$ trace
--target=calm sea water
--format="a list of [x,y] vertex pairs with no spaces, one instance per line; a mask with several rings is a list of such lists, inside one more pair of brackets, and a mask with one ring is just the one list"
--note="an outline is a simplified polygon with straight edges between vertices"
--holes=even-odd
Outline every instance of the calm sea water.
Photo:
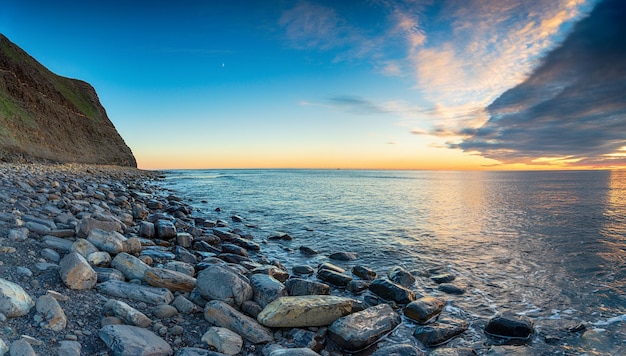
[[[399,265],[422,276],[417,283],[417,290],[423,294],[440,295],[449,299],[445,315],[471,321],[470,331],[452,342],[452,346],[471,346],[479,349],[486,341],[481,329],[485,322],[496,313],[509,310],[531,316],[536,322],[537,332],[531,346],[542,352],[555,349],[543,341],[546,334],[559,336],[567,342],[557,343],[559,352],[574,354],[626,354],[626,172],[608,171],[496,172],[373,171],[315,170],[192,170],[188,171],[168,171],[164,185],[188,200],[207,217],[229,221],[232,214],[241,215],[252,228],[231,221],[231,227],[240,227],[262,241],[275,232],[285,232],[294,237],[294,241],[263,244],[263,255],[278,259],[288,268],[298,264],[317,265],[333,252],[346,251],[359,253],[357,261],[334,263],[348,268],[357,264],[369,266],[384,275],[392,266]],[[457,276],[455,283],[465,286],[468,292],[461,296],[442,295],[425,275],[446,271]],[[390,337],[391,341],[410,341],[415,326],[407,322]],[[588,322],[588,331],[581,337],[573,337],[563,331],[581,321]],[[316,249],[321,255],[307,259],[297,251],[303,245]]]

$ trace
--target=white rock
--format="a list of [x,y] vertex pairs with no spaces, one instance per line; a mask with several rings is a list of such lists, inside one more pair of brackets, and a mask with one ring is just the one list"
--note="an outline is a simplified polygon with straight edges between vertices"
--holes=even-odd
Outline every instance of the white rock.
[[0,312],[6,316],[11,318],[26,315],[35,304],[31,297],[19,285],[1,278],[0,279]]

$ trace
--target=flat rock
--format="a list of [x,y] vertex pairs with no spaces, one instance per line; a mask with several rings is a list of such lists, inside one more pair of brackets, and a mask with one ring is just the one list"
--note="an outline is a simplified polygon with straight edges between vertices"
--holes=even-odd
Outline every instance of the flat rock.
[[534,321],[526,316],[517,315],[508,311],[491,319],[485,327],[485,331],[488,335],[505,338],[524,339],[529,338],[533,331]]
[[287,289],[288,295],[293,296],[318,295],[330,295],[330,287],[326,284],[318,282],[303,279],[299,278],[291,278],[286,281],[285,285]]
[[358,277],[365,280],[372,280],[376,279],[377,273],[373,270],[367,267],[363,266],[354,266],[352,269],[352,274],[353,274]]
[[227,328],[217,327],[210,327],[200,340],[215,348],[219,352],[229,355],[234,355],[241,352],[243,345],[243,340],[241,336]]
[[264,274],[253,274],[250,278],[250,282],[253,292],[253,300],[259,304],[263,308],[273,301],[280,297],[286,296],[288,295],[286,287],[280,282],[271,276]]
[[349,352],[355,352],[366,348],[378,341],[382,337],[390,332],[400,324],[401,320],[401,316],[397,313],[387,304],[381,304],[340,318],[331,324],[328,330],[330,338],[342,349]]
[[317,276],[320,279],[324,281],[340,287],[345,287],[352,279],[352,277],[348,275],[328,269],[322,269],[318,271]]
[[72,247],[73,241],[66,239],[50,235],[47,235],[42,238],[43,243],[47,246],[56,250],[58,250],[64,252],[70,252]]
[[172,292],[165,288],[160,288],[135,284],[116,280],[109,280],[97,285],[97,290],[101,293],[120,298],[127,298],[132,300],[154,304],[169,304],[174,298]]
[[164,340],[152,332],[146,329],[140,327],[128,325],[107,325],[100,329],[99,336],[115,356],[161,356],[172,355],[173,351],[170,345]]
[[94,287],[97,281],[97,274],[84,257],[76,252],[73,252],[66,254],[59,264],[59,273],[65,285],[72,289],[80,290],[85,289],[90,289]]
[[40,326],[46,329],[58,332],[66,328],[67,320],[65,313],[56,299],[48,293],[38,298],[36,304],[36,308],[37,312],[35,316],[35,320],[38,321]]
[[413,335],[416,338],[426,347],[434,347],[448,342],[448,341],[464,332],[468,327],[468,322],[463,320],[455,320],[442,320],[442,321],[424,326],[419,326],[415,331]]
[[239,306],[245,301],[253,299],[253,292],[248,279],[227,266],[217,265],[211,265],[198,274],[196,286],[203,298],[209,300],[214,299],[223,301],[229,304]]
[[416,295],[413,291],[393,282],[386,279],[376,279],[370,284],[369,289],[371,292],[379,296],[384,299],[396,302],[400,304],[408,304],[416,299]]
[[226,328],[237,333],[247,340],[253,343],[261,343],[274,341],[271,331],[258,323],[257,321],[243,314],[224,302],[217,300],[212,300],[206,304],[204,311],[204,318],[210,323],[216,326]]
[[28,314],[30,310],[35,304],[31,297],[27,294],[21,286],[17,284],[4,279],[0,277],[0,312],[10,318],[22,316]]
[[93,229],[98,229],[106,231],[113,231],[122,232],[122,226],[121,222],[113,220],[99,220],[91,217],[87,217],[80,220],[80,222],[76,228],[76,232],[79,238],[86,238],[90,234]]
[[135,309],[126,303],[118,300],[110,299],[105,304],[103,309],[106,314],[116,316],[127,324],[130,324],[144,328],[148,327],[152,322],[146,315]]
[[404,310],[404,315],[409,318],[414,320],[420,323],[425,323],[439,315],[445,306],[445,301],[444,299],[428,296],[419,299],[408,304],[407,305]]
[[166,288],[172,291],[190,292],[196,286],[196,279],[186,274],[167,269],[159,268],[150,268],[145,271],[144,280],[149,284],[153,286]]
[[138,279],[145,282],[145,273],[150,267],[138,258],[134,256],[124,252],[117,255],[111,262],[111,266],[117,269],[124,274],[125,277],[130,280],[134,279]]
[[270,327],[302,327],[323,326],[330,325],[339,318],[349,314],[352,310],[353,299],[335,296],[314,295],[316,296],[306,296],[284,297],[278,299],[266,306],[257,318],[261,324]]

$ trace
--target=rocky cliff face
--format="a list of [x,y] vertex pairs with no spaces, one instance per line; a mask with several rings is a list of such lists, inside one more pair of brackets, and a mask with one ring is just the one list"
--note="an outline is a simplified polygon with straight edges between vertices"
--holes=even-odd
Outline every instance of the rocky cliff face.
[[86,82],[59,76],[51,72],[0,33],[0,161],[11,162],[44,162],[104,164],[136,167],[136,161],[131,151],[108,118],[105,110],[100,103],[94,88]]

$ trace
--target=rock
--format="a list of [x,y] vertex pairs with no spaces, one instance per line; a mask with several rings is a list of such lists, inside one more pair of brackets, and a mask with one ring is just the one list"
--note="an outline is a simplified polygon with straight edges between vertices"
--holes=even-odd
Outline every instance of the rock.
[[248,257],[248,255],[247,250],[241,247],[234,244],[227,243],[223,243],[221,246],[223,253],[230,253],[246,257]]
[[139,225],[139,230],[138,234],[142,237],[151,238],[155,237],[155,227],[153,223],[146,221],[141,221]]
[[438,317],[441,312],[445,306],[445,300],[435,297],[427,296],[407,304],[404,310],[404,315],[409,318],[423,324],[436,317]]
[[130,254],[137,254],[141,253],[142,249],[142,245],[140,239],[136,237],[131,237],[122,242],[123,246],[123,251]]
[[225,354],[220,353],[200,348],[194,347],[182,347],[184,348],[180,348],[176,353],[175,356],[224,356]]
[[186,274],[167,269],[159,268],[150,268],[145,271],[144,280],[149,284],[153,286],[166,288],[172,291],[190,292],[196,286],[196,279]]
[[[156,318],[163,319],[170,318],[178,314],[178,310],[175,306],[171,305],[163,304],[159,304],[161,305],[158,305],[152,309],[152,313]],[[183,297],[184,298],[181,294],[179,297]]]
[[273,301],[280,297],[287,296],[287,290],[285,286],[273,277],[263,274],[253,274],[250,278],[250,282],[253,292],[253,299],[263,308]]
[[152,322],[152,320],[142,313],[124,302],[112,299],[110,299],[104,304],[103,311],[108,315],[112,315],[119,318],[127,324],[130,324],[144,328],[148,327]]
[[177,236],[177,233],[176,228],[172,222],[168,220],[163,219],[159,219],[155,224],[156,236],[163,239],[171,239]]
[[85,218],[81,219],[79,224],[76,228],[76,234],[81,238],[85,238],[89,236],[93,229],[99,229],[105,231],[111,231],[122,232],[122,226],[121,222],[113,220],[98,220],[94,218],[90,217]]
[[345,287],[352,279],[352,277],[332,270],[327,269],[319,270],[317,274],[318,278],[324,281],[340,287]]
[[318,254],[318,252],[308,247],[304,246],[300,246],[299,249],[299,250],[303,255],[308,256],[313,256]]
[[9,348],[1,338],[0,339],[0,356],[4,356],[8,351],[9,353]]
[[305,265],[297,265],[292,268],[293,273],[297,275],[306,275],[304,276],[312,275],[315,271],[312,267]]
[[318,295],[330,295],[330,287],[323,283],[297,278],[291,278],[286,281],[285,285],[287,289],[288,295],[293,296]]
[[369,290],[373,293],[387,300],[391,300],[400,304],[408,304],[416,299],[416,293],[402,286],[390,281],[386,279],[377,279],[372,282],[369,287]]
[[330,255],[329,254],[329,258],[333,260],[346,261],[350,261],[354,260],[358,258],[358,254],[351,252],[337,252]]
[[193,240],[193,236],[191,234],[187,233],[177,233],[176,238],[176,244],[182,247],[186,248],[190,248],[192,245]]
[[437,274],[439,275],[431,276],[430,279],[432,280],[436,283],[438,284],[445,283],[449,283],[455,280],[455,276],[450,274]]
[[97,285],[97,290],[101,293],[120,298],[127,298],[132,300],[155,304],[169,304],[174,298],[173,294],[168,289],[139,285],[116,280],[109,280],[105,282]]
[[377,273],[373,270],[367,267],[361,266],[354,266],[352,269],[352,273],[356,276],[362,279],[367,280],[372,280],[376,279]]
[[326,342],[325,337],[326,332],[322,333],[296,328],[294,328],[289,330],[285,336],[289,341],[291,345],[301,348],[307,348],[312,350],[316,352],[320,352],[323,349]]
[[234,332],[226,328],[218,327],[210,327],[200,340],[213,347],[219,352],[229,355],[235,355],[242,351],[243,344],[243,340],[241,336]]
[[72,289],[82,290],[83,289],[90,289],[94,287],[97,281],[97,274],[88,263],[83,256],[75,252],[72,252],[64,256],[59,265],[60,269],[59,270],[60,275],[65,285]]
[[96,270],[97,276],[97,282],[101,283],[110,280],[116,280],[123,281],[125,280],[125,276],[118,270],[113,268],[109,268],[93,266],[95,272]]
[[342,349],[349,352],[354,352],[365,349],[396,328],[401,323],[401,316],[397,313],[387,304],[381,304],[340,318],[331,324],[328,330],[330,338]]
[[239,246],[247,250],[252,251],[260,251],[261,248],[259,244],[253,241],[235,236],[230,241],[234,244]]
[[413,335],[416,338],[426,347],[434,347],[448,342],[448,341],[464,332],[468,327],[468,323],[463,320],[443,320],[436,323],[418,327],[415,331]]
[[344,273],[345,271],[345,269],[330,263],[324,262],[325,263],[321,263],[318,267],[318,271],[325,270],[329,270],[334,271],[340,273]]
[[24,225],[26,229],[30,231],[40,235],[44,235],[48,234],[51,230],[51,228],[43,224],[37,222],[29,221]]
[[285,271],[278,267],[273,265],[264,265],[255,268],[250,271],[250,274],[265,274],[270,276],[274,278],[283,284],[289,277],[289,273]]
[[115,255],[119,253],[124,251],[124,246],[123,242],[127,239],[117,231],[106,231],[99,229],[93,229],[86,238],[90,242],[100,250],[105,251],[111,254]]
[[14,229],[10,229],[8,236],[9,240],[20,242],[25,241],[28,237],[29,230],[26,228],[18,228]]
[[65,239],[49,235],[47,235],[42,238],[43,243],[47,246],[54,249],[64,252],[70,252],[73,242],[70,240]]
[[429,354],[429,356],[474,356],[478,355],[473,349],[469,348],[438,348]]
[[22,316],[28,314],[30,310],[35,304],[31,298],[20,285],[13,283],[0,277],[0,313],[1,313],[10,318]]
[[59,342],[58,355],[59,356],[81,356],[82,347],[80,343],[76,341],[67,340],[63,340]]
[[98,248],[86,239],[79,238],[73,243],[72,244],[70,250],[72,252],[76,252],[86,258],[92,253],[99,252]]
[[259,304],[253,301],[244,301],[241,306],[241,311],[250,316],[256,319],[258,315],[263,309]]
[[410,273],[400,266],[395,266],[388,272],[388,276],[389,280],[406,288],[412,287],[416,280]]
[[193,313],[200,312],[202,311],[199,306],[194,303],[182,295],[178,295],[174,300],[171,305],[175,307],[180,313],[187,314]]
[[448,283],[441,283],[443,284],[439,284],[438,288],[439,290],[449,294],[453,294],[458,295],[463,294],[465,293],[465,289],[456,285]]
[[12,356],[37,356],[37,354],[32,347],[26,340],[22,339],[15,341],[11,344],[10,348],[10,352],[9,355]]
[[212,300],[206,304],[204,311],[204,318],[213,325],[226,328],[237,333],[247,340],[253,343],[273,342],[273,336],[269,329],[265,328],[255,320],[243,314],[224,302],[217,300]]
[[164,340],[152,332],[146,329],[129,325],[107,325],[100,329],[98,335],[115,356],[129,355],[136,356],[160,356],[171,355],[173,351],[170,345]]
[[377,349],[371,356],[423,356],[424,354],[422,351],[409,344],[396,344],[387,346]]
[[533,320],[525,316],[517,315],[508,311],[491,319],[485,327],[485,331],[488,335],[505,338],[524,339],[528,339],[532,333],[534,324]]
[[335,296],[327,296],[317,295],[311,296],[283,297],[276,300],[266,306],[257,318],[261,324],[270,327],[300,327],[323,326],[329,325],[339,318],[349,314],[352,310],[353,299]]
[[288,348],[286,349],[276,349],[272,351],[267,355],[269,356],[318,356],[319,354],[312,350],[308,348]]
[[128,280],[137,279],[144,281],[145,279],[145,273],[150,267],[138,258],[127,253],[123,252],[117,255],[111,262],[111,266],[121,271]]
[[213,265],[208,267],[199,273],[196,283],[197,288],[200,292],[203,298],[210,300],[213,299],[220,300],[232,305],[240,306],[245,300],[251,300],[253,296],[253,292],[248,279],[230,268],[225,266],[217,265]]
[[34,318],[36,322],[38,322],[41,327],[58,332],[66,328],[67,320],[65,313],[58,302],[53,296],[47,294],[37,298],[36,307],[37,312]]
[[369,283],[365,281],[361,280],[351,280],[346,286],[346,290],[354,294],[357,294],[362,292],[368,289],[369,287]]
[[192,277],[194,276],[195,272],[194,266],[191,264],[179,261],[171,261],[166,263],[163,267],[163,268],[174,271],[182,273]]

